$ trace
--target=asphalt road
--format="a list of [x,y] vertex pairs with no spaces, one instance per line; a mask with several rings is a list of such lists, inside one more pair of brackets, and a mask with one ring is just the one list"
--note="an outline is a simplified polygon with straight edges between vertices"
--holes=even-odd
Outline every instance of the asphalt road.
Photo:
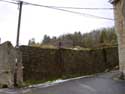
[[125,81],[115,79],[115,78],[118,74],[118,72],[112,72],[108,73],[100,74],[94,76],[88,77],[72,80],[66,81],[62,83],[55,84],[51,86],[44,87],[42,86],[38,86],[33,88],[19,89],[0,89],[0,94],[125,94]]

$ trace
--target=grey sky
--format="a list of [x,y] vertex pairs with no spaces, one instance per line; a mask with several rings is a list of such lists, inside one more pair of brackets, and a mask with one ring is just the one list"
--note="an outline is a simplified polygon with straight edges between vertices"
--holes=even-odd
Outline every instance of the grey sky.
[[[110,27],[114,26],[114,21],[103,20],[84,16],[70,13],[65,12],[56,10],[38,7],[28,5],[24,5],[23,7],[22,18],[21,30],[20,39],[20,45],[27,44],[29,39],[34,38],[35,38],[37,42],[40,42],[42,39],[44,34],[46,34],[52,37],[53,36],[57,36],[68,33],[72,33],[76,31],[81,31],[82,33],[89,32],[94,29],[96,29],[104,27]],[[2,42],[9,40],[15,45],[16,41],[17,24],[18,18],[18,6],[16,5],[0,2],[0,37],[2,38]],[[109,4],[108,0],[23,0],[25,1],[39,4],[46,5],[60,6],[75,7],[102,7],[106,8],[113,7],[111,6],[113,5]],[[113,18],[113,10],[72,10],[75,11],[86,13],[109,18]]]

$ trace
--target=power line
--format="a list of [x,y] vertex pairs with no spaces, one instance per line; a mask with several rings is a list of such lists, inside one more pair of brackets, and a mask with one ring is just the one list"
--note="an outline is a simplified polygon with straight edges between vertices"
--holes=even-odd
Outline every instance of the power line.
[[77,9],[90,10],[113,10],[115,8],[89,8],[77,7],[69,7],[57,6],[49,6],[52,7],[60,8],[67,9]]
[[115,19],[103,17],[90,14],[78,12],[64,9],[55,7],[56,6],[49,6],[37,4],[30,3],[28,2],[24,2],[25,4],[29,4],[29,5],[42,7],[49,8],[53,9],[67,12],[81,15],[86,16],[92,17],[100,19],[110,20],[114,20]]
[[[99,19],[112,20],[113,20],[115,19],[103,17],[90,14],[78,12],[77,11],[73,11],[65,9],[61,9],[64,8],[75,8],[73,7],[60,7],[60,8],[56,6],[50,6],[38,4],[31,3],[23,1],[22,0],[23,4],[35,6],[43,7],[53,9],[62,11],[71,13],[80,15],[88,17],[91,17]],[[19,4],[17,3],[4,0],[2,0],[2,1],[10,3]],[[99,8],[83,8],[86,9],[101,9]],[[10,0],[13,1],[20,2],[20,0],[16,1],[18,0]],[[106,8],[100,8],[103,9],[108,9]]]
[[10,1],[4,0],[0,0],[2,2],[4,2],[14,4],[18,4],[18,3]]
[[[48,7],[53,7],[66,9],[79,9],[92,10],[113,10],[115,8],[92,8],[80,7],[71,7],[59,6],[50,6]],[[14,1],[19,2],[21,0],[11,0]],[[23,1],[23,2],[28,3],[28,2]]]

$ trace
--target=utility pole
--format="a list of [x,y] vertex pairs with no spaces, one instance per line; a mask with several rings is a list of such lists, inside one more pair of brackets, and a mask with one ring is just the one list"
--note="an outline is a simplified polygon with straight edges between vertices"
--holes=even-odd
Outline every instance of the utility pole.
[[20,31],[21,20],[22,10],[23,1],[19,1],[19,11],[18,22],[17,33],[16,46],[17,47],[19,47],[19,43]]
[[115,22],[115,29],[117,34],[118,42],[118,47],[119,57],[119,61],[120,71],[122,75],[122,77],[121,75],[122,79],[125,79],[125,0],[111,0],[109,1],[113,4],[114,8]]

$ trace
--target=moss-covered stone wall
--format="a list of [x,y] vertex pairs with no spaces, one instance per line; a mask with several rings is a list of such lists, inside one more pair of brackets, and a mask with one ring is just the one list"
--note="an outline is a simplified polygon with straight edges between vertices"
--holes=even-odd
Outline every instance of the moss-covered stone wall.
[[103,72],[108,69],[109,70],[113,69],[114,67],[118,65],[118,54],[117,47],[104,48],[100,49],[92,50],[78,50],[62,49],[46,49],[35,47],[21,46],[20,49],[22,53],[22,61],[24,68],[23,72],[24,76],[24,81],[31,80],[38,80],[45,81],[60,78],[68,78],[72,77],[85,75],[92,74],[100,72]]

